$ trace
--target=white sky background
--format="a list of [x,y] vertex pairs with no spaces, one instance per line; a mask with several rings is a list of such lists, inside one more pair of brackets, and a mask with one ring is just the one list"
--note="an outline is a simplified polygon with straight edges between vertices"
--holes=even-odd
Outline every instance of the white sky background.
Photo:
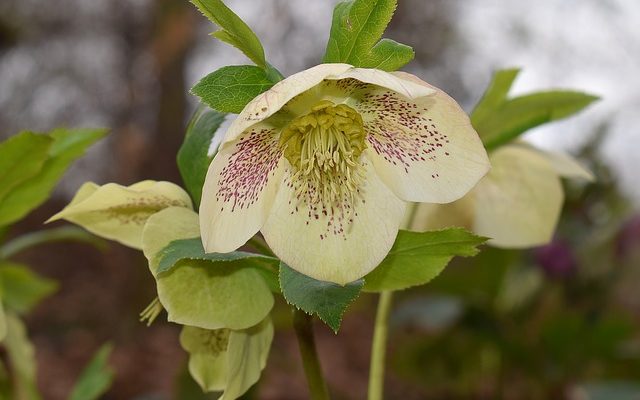
[[[519,66],[523,69],[514,85],[512,93],[517,94],[545,89],[558,88],[580,90],[601,96],[601,100],[576,117],[533,130],[525,137],[541,147],[573,151],[587,140],[601,124],[609,123],[610,131],[602,152],[619,176],[626,192],[640,202],[640,179],[635,171],[640,160],[640,0],[540,0],[536,1],[454,0],[450,4],[454,26],[462,40],[451,43],[440,66],[459,68],[459,78],[473,99],[458,99],[467,110],[471,109],[484,90],[494,69]],[[233,0],[228,2],[260,35],[265,45],[269,59],[287,75],[317,63],[323,52],[330,25],[331,11],[335,1],[272,0],[262,1]],[[193,82],[221,65],[244,63],[246,59],[235,50],[210,41],[201,43],[188,72],[188,81]],[[280,24],[273,24],[280,7],[288,7],[287,20]],[[430,82],[429,69],[421,70],[409,64],[410,70]],[[439,86],[444,83],[431,81]]]

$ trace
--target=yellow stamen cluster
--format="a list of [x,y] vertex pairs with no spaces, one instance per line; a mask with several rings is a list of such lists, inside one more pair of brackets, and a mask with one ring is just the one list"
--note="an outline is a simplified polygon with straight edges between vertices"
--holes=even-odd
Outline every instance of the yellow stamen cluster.
[[363,178],[362,168],[359,159],[366,146],[362,117],[352,108],[344,104],[335,105],[326,99],[311,108],[310,113],[292,120],[283,130],[280,137],[280,143],[284,150],[284,155],[294,169],[293,180],[299,195],[303,195],[314,204],[320,202],[325,206],[332,206],[345,200],[351,202]]

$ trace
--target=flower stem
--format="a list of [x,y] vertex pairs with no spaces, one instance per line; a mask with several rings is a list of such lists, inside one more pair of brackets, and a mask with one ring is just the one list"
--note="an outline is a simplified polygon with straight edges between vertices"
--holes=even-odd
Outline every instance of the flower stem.
[[388,322],[392,301],[393,291],[385,291],[380,294],[377,310],[371,356],[368,396],[368,400],[382,400],[384,391],[384,376],[385,366],[386,346],[388,330]]
[[83,229],[71,226],[64,226],[62,227],[49,229],[25,234],[6,243],[0,249],[0,259],[6,259],[15,255],[29,248],[42,244],[59,241],[74,241],[87,243],[95,246],[100,249],[106,248],[106,242],[92,235]]
[[315,340],[313,332],[312,317],[301,310],[294,309],[293,319],[293,323],[299,346],[300,352],[302,357],[303,365],[309,388],[311,400],[329,400],[329,396],[327,386],[324,380],[316,349]]

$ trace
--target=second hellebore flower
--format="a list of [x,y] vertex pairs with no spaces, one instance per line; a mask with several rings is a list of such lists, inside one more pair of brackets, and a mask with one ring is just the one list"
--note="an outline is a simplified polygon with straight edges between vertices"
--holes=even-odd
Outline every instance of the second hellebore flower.
[[406,73],[357,68],[346,64],[322,64],[286,78],[250,102],[229,128],[207,174],[200,211],[200,228],[206,252],[229,252],[235,250],[260,230],[274,253],[294,269],[316,279],[344,284],[363,277],[380,263],[393,244],[404,215],[407,202],[447,203],[463,197],[490,168],[487,155],[467,116],[457,103],[442,91]]

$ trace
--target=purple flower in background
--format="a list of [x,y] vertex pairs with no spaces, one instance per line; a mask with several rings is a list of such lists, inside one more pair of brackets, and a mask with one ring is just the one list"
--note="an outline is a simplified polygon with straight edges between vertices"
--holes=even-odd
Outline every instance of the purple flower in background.
[[577,267],[577,262],[572,250],[568,243],[564,240],[560,239],[555,239],[547,245],[535,249],[534,256],[537,262],[547,275],[548,277],[560,279],[572,276]]
[[635,248],[640,247],[640,215],[636,215],[629,219],[620,230],[617,238],[616,249],[616,253],[618,257],[625,257]]

